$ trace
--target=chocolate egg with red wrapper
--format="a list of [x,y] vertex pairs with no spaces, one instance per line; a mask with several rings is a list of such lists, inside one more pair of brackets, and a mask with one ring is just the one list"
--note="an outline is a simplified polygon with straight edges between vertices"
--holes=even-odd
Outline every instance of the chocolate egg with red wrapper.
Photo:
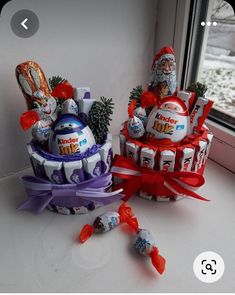
[[77,153],[82,153],[86,151],[90,148],[95,144],[95,140],[93,135],[91,129],[76,116],[71,114],[65,114],[56,120],[52,127],[49,142],[49,150],[52,154],[59,155],[71,155]]
[[160,104],[155,106],[149,115],[148,120],[146,131],[147,131],[148,135],[157,139],[169,139],[173,142],[178,142],[182,140],[187,134],[189,115],[188,110],[184,102],[178,98],[173,96],[171,96],[162,100]]

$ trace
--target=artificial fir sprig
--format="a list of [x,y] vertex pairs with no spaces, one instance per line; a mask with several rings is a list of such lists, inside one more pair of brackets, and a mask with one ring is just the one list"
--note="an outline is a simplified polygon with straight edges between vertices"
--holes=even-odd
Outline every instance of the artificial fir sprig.
[[60,76],[53,76],[48,80],[51,90],[52,90],[58,85],[62,83],[68,82],[66,81],[68,80]]
[[197,83],[193,83],[188,86],[187,90],[194,92],[195,92],[196,95],[195,96],[196,98],[200,97],[204,97],[206,92],[208,88],[207,88],[206,84],[201,83],[199,82],[195,82]]
[[141,102],[140,98],[142,93],[143,93],[143,89],[141,85],[136,86],[135,89],[134,87],[130,93],[129,100],[129,104],[134,100],[132,99],[136,99],[137,103],[136,107],[137,107],[141,106]]
[[110,126],[111,116],[113,113],[114,103],[112,102],[112,98],[108,99],[104,97],[101,97],[99,101],[94,102],[88,115],[88,125],[91,129],[96,141],[96,143],[101,143],[105,135],[107,134],[108,130],[108,126]]

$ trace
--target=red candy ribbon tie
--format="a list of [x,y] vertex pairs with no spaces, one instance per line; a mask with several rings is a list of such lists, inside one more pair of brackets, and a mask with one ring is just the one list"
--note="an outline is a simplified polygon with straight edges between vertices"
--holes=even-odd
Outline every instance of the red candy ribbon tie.
[[113,175],[126,181],[116,185],[117,188],[122,188],[126,196],[124,200],[128,200],[131,196],[139,190],[146,192],[152,195],[180,195],[194,198],[205,201],[209,201],[209,200],[186,188],[185,185],[197,188],[203,185],[205,181],[202,175],[195,172],[186,172],[180,171],[176,172],[160,171],[151,170],[137,166],[133,159],[124,157],[119,155],[115,155],[112,165],[111,171]]

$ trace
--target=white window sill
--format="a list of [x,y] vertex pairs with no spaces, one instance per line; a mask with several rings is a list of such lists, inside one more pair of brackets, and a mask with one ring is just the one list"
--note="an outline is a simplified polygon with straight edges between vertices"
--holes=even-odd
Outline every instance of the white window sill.
[[206,124],[210,130],[214,135],[210,152],[209,157],[224,167],[235,173],[235,156],[234,158],[235,152],[235,133],[232,131],[210,120],[206,120]]
[[[26,174],[32,173],[31,168],[0,180],[1,204],[0,211],[0,232],[1,236],[0,251],[1,255],[0,274],[0,292],[7,292],[230,292],[234,291],[235,255],[234,249],[235,243],[235,237],[234,233],[235,217],[234,210],[235,206],[234,187],[235,175],[208,159],[205,175],[206,183],[200,190],[200,194],[211,200],[210,202],[186,199],[169,203],[159,203],[134,197],[129,201],[142,227],[149,229],[155,237],[161,253],[167,258],[166,272],[160,277],[155,271],[148,258],[139,257],[132,247],[130,234],[122,230],[123,226],[103,235],[94,235],[85,245],[80,245],[74,242],[74,238],[85,223],[91,223],[97,215],[107,210],[115,210],[118,204],[113,204],[84,215],[76,216],[67,216],[56,214],[46,210],[40,215],[35,215],[28,212],[15,210],[18,204],[25,199],[25,192],[19,177]],[[225,274],[216,284],[204,284],[196,279],[192,270],[193,261],[198,254],[207,250],[215,251],[223,257],[225,264]]]

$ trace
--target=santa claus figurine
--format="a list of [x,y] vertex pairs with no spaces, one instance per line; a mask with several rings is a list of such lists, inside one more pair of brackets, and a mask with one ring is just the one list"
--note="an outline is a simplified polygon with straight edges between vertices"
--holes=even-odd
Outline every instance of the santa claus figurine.
[[151,74],[149,90],[153,92],[158,98],[162,98],[166,96],[176,95],[176,89],[177,85],[176,80],[176,64],[174,52],[172,48],[170,47],[163,47],[155,56],[153,61],[152,68],[152,74]]

